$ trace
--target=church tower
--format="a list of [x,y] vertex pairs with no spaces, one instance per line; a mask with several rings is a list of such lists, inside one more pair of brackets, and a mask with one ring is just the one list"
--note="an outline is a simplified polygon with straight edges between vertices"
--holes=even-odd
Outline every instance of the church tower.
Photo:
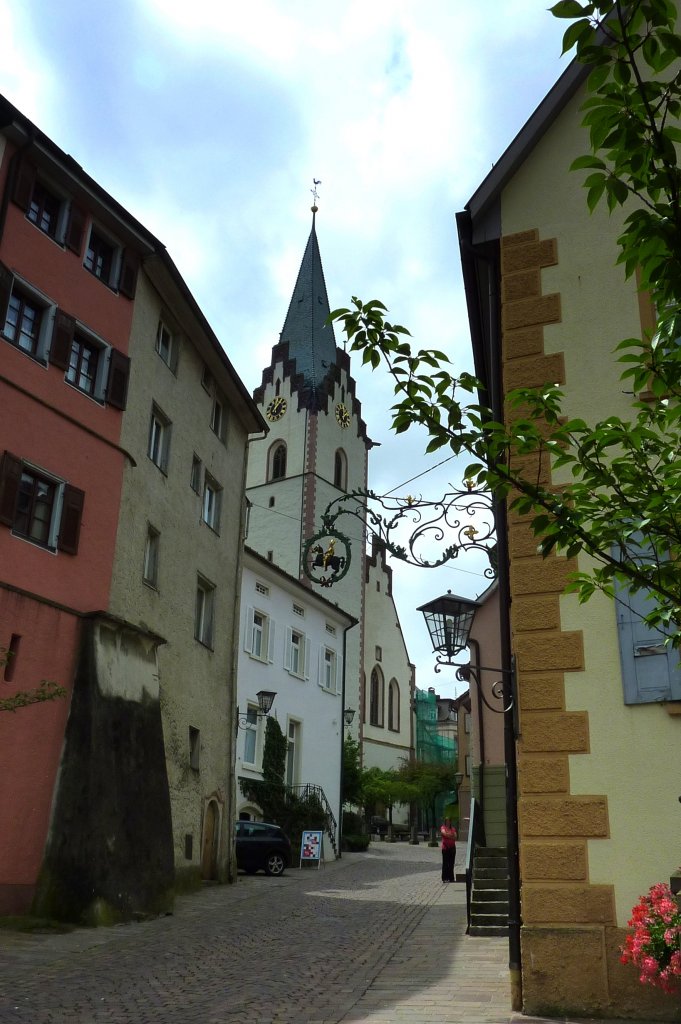
[[[247,544],[291,575],[314,587],[302,571],[302,555],[305,542],[316,533],[329,503],[350,490],[367,487],[368,452],[371,447],[350,371],[350,356],[336,345],[333,327],[327,323],[330,311],[315,226],[316,206],[312,206],[312,226],[281,335],[254,397],[271,426],[266,439],[250,442],[246,495],[251,503]],[[364,615],[365,533],[362,521],[349,515],[341,520],[341,531],[350,538],[352,557],[348,573],[323,595],[360,620],[347,632],[345,657],[346,705],[361,708]]]

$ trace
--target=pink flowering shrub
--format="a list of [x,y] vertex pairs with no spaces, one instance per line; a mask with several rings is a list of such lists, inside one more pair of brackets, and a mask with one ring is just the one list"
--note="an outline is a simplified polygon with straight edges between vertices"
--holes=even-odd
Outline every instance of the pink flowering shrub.
[[660,988],[670,994],[676,993],[681,985],[681,910],[667,883],[658,883],[652,887],[647,895],[641,897],[632,911],[632,917],[628,923],[633,932],[627,936],[622,950],[621,963],[634,963],[640,970],[640,981]]

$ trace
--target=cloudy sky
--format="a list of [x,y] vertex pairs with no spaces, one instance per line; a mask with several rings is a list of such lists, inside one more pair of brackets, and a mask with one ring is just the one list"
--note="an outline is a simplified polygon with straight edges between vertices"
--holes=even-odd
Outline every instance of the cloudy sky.
[[[119,0],[97,4],[89,0],[0,0],[0,32],[4,41],[0,90],[165,244],[249,390],[257,386],[283,323],[310,227],[313,178],[320,179],[317,228],[331,308],[348,304],[352,295],[383,300],[393,320],[408,326],[418,344],[447,350],[457,371],[472,368],[454,218],[566,65],[560,57],[563,24],[554,19],[540,0],[326,0],[249,0]],[[391,387],[384,375],[363,370],[355,359],[353,370],[370,436],[382,445],[371,454],[370,485],[376,490],[435,497],[461,482],[462,467],[452,462],[433,469],[446,455],[424,458],[426,436],[390,436]],[[486,587],[478,559],[462,557],[456,566],[429,572],[395,565],[394,594],[410,654],[417,667],[417,685],[454,696],[455,680],[433,675],[433,656],[416,606],[447,590],[475,597]]]

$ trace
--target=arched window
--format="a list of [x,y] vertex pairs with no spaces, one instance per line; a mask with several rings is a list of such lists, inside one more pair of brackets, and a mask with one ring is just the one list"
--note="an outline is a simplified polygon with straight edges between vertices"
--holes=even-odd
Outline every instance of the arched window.
[[400,728],[400,714],[399,691],[399,686],[396,680],[392,679],[390,682],[388,692],[388,729],[398,732]]
[[343,490],[347,490],[347,457],[345,453],[342,449],[338,449],[335,453],[334,460],[334,486],[339,489]]
[[371,672],[370,691],[370,724],[374,726],[383,727],[383,707],[384,693],[383,678],[379,669],[375,668]]
[[285,443],[277,442],[270,451],[270,467],[269,480],[277,480],[285,478],[287,465],[287,451]]

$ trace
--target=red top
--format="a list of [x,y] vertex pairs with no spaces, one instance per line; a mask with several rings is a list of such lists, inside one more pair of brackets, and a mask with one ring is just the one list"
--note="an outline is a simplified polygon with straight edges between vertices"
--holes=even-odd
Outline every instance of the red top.
[[455,847],[457,836],[457,830],[452,826],[447,826],[443,824],[440,828],[440,832],[442,839],[442,849],[445,850]]

